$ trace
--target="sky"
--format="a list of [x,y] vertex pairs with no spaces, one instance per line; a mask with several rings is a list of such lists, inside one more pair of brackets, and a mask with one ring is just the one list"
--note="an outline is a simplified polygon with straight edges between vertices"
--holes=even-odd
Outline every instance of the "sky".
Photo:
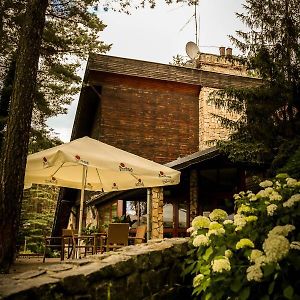
[[[167,5],[161,0],[157,0],[157,6],[153,9],[148,8],[135,10],[131,10],[131,15],[115,12],[111,10],[106,11],[103,6],[99,6],[97,13],[99,17],[107,26],[104,31],[100,34],[101,39],[108,44],[112,44],[112,48],[107,55],[129,58],[148,61],[168,64],[172,61],[172,57],[178,54],[187,57],[185,50],[186,43],[190,41],[196,42],[196,29],[194,15],[194,6],[189,6],[185,4],[179,4]],[[233,54],[239,54],[238,50],[230,42],[228,35],[235,35],[236,30],[244,29],[243,23],[235,17],[235,12],[241,12],[243,0],[201,0],[197,10],[199,17],[196,19],[199,25],[198,44],[201,52],[208,53],[218,54],[220,46],[229,47],[233,47]],[[68,114],[52,118],[48,122],[48,124],[63,142],[69,142],[78,102],[79,95],[75,95],[73,103],[68,107]],[[85,67],[83,63],[80,74],[83,75]]]

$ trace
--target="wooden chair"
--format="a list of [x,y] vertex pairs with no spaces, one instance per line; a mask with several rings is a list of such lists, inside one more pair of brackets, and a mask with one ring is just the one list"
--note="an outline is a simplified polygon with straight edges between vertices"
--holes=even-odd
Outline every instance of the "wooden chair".
[[67,258],[71,257],[72,253],[74,253],[74,246],[73,237],[76,232],[77,234],[77,230],[75,230],[71,228],[72,229],[63,229],[62,231],[62,235],[59,237],[48,237],[44,234],[44,249],[43,262],[44,264],[47,254],[47,249],[54,249],[60,252],[61,260],[64,260],[66,250],[67,252]]
[[107,236],[106,238],[101,237],[102,244],[101,247],[101,252],[103,252],[105,248],[106,250],[107,251],[114,250],[121,247],[126,246],[128,245],[129,225],[129,223],[112,223],[110,224],[109,224]]
[[147,230],[147,226],[145,225],[138,225],[136,229],[136,235],[133,237],[129,237],[129,239],[130,243],[135,244],[140,244],[146,241],[145,236]]
[[[96,237],[93,235],[81,235],[81,237],[79,238],[77,233],[73,232],[72,237],[73,250],[72,254],[72,258],[75,258],[77,251],[78,253],[78,257],[80,258],[82,253],[80,249],[84,249],[84,256],[86,256],[88,254],[94,254],[95,245],[95,241],[94,241]],[[78,241],[78,240],[80,240],[79,244]]]

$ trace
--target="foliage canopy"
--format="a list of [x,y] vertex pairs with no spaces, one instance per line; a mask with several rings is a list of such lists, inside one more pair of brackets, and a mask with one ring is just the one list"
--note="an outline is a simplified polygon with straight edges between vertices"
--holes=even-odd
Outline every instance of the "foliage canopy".
[[[237,37],[231,37],[232,42],[243,51],[245,57],[239,59],[247,68],[250,73],[262,79],[262,84],[254,88],[232,89],[227,89],[213,93],[209,100],[219,108],[224,108],[241,116],[235,121],[219,117],[221,124],[233,131],[229,141],[219,143],[220,148],[224,150],[232,160],[237,161],[271,165],[270,171],[274,173],[274,171],[284,167],[287,163],[291,164],[287,155],[286,148],[295,152],[299,147],[300,129],[300,47],[300,18],[299,1],[295,0],[271,0],[267,1],[259,0],[246,0],[244,6],[244,13],[237,13],[237,17],[250,28],[247,32],[237,31]],[[298,174],[292,173],[289,175],[298,176]]]

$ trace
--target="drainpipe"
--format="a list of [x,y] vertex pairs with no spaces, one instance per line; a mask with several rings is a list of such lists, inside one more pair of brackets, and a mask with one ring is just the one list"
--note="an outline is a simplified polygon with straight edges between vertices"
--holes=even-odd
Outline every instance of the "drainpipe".
[[151,190],[149,187],[147,190],[147,241],[151,239],[151,213],[152,203]]

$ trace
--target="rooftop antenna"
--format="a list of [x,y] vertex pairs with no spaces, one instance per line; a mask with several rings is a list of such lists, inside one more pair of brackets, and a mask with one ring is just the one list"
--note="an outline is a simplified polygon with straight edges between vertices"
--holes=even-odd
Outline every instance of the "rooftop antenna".
[[195,0],[197,1],[194,1],[194,15],[195,25],[195,42],[199,47],[200,33],[200,0]]
[[197,44],[191,41],[186,44],[186,52],[189,57],[193,60],[197,58],[200,54],[199,48],[198,48]]

